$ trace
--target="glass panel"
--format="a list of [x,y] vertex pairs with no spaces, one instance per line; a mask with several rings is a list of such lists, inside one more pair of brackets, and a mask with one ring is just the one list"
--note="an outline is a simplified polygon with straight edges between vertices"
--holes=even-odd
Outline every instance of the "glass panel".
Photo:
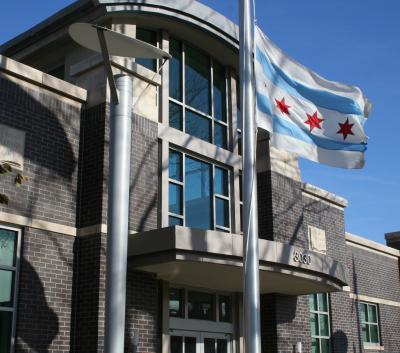
[[177,217],[169,216],[169,226],[181,226],[183,225],[183,221],[182,219]]
[[219,147],[226,149],[227,147],[227,130],[226,126],[216,123],[214,125],[214,144]]
[[367,324],[362,324],[361,326],[362,332],[362,336],[363,342],[369,343],[370,342],[369,333],[368,327]]
[[12,307],[13,305],[13,281],[14,273],[11,271],[0,270],[0,307]]
[[0,310],[0,353],[9,353],[10,351],[11,339],[12,317],[12,313],[8,312],[1,312]]
[[208,57],[199,51],[188,45],[185,48],[185,98],[186,104],[207,114],[210,115],[210,61]]
[[214,295],[209,293],[189,291],[188,294],[188,317],[192,319],[211,320],[215,320],[214,309]]
[[214,353],[216,352],[215,348],[215,339],[209,338],[205,338],[204,341],[204,353]]
[[373,343],[379,343],[378,325],[370,325],[370,342]]
[[217,353],[226,353],[228,352],[227,345],[228,347],[227,340],[223,339],[218,339],[217,342]]
[[329,336],[329,320],[328,315],[321,314],[319,315],[320,325],[320,331],[319,336]]
[[189,110],[186,110],[185,117],[185,132],[191,135],[201,139],[208,142],[211,142],[211,120],[207,118],[193,112]]
[[368,305],[368,321],[373,323],[377,323],[377,307],[374,305]]
[[17,232],[3,229],[0,229],[0,265],[11,266],[15,266],[16,258],[16,252],[17,246],[16,248],[17,238]]
[[212,225],[212,208],[211,185],[211,176],[212,170],[211,165],[189,157],[186,157],[185,162],[185,179],[185,206],[186,210],[185,215],[185,226],[202,229],[211,229]]
[[242,115],[241,110],[240,85],[239,80],[236,80],[236,92],[237,110],[237,127],[238,129],[242,129]]
[[172,57],[169,61],[169,93],[170,97],[174,98],[182,102],[182,55],[181,46],[180,42],[174,39],[171,39],[169,45],[170,45],[169,50]]
[[226,121],[226,109],[225,86],[225,76],[224,67],[214,61],[213,64],[213,77],[214,113],[214,118],[218,120]]
[[229,197],[228,190],[228,171],[224,169],[217,167],[215,167],[215,180],[214,187],[215,193],[225,196]]
[[180,181],[182,181],[182,154],[178,152],[170,150],[169,155],[169,178],[174,179]]
[[310,310],[315,311],[319,310],[318,309],[317,304],[317,295],[315,294],[311,294],[309,297],[309,304]]
[[224,322],[231,322],[231,297],[229,296],[224,296],[220,295],[219,298],[219,321]]
[[239,193],[240,201],[244,200],[243,199],[242,188],[243,187],[242,180],[242,175],[239,175]]
[[360,310],[361,322],[366,322],[368,321],[367,312],[367,304],[363,303],[361,303],[360,306]]
[[312,336],[317,336],[319,335],[318,322],[318,315],[316,314],[311,313],[310,315],[311,331]]
[[322,293],[318,294],[319,307],[319,311],[326,312],[328,312],[327,295],[326,293]]
[[242,233],[243,231],[244,224],[243,221],[243,206],[241,203],[240,208],[240,226]]
[[169,313],[171,317],[184,317],[184,289],[170,288],[169,293]]
[[183,341],[181,336],[171,336],[170,340],[171,346],[171,353],[183,353],[183,347],[182,341]]
[[224,227],[229,228],[229,201],[217,197],[215,198],[216,212],[216,225]]
[[[154,31],[144,29],[140,28],[136,28],[136,38],[147,43],[157,46],[157,33]],[[157,71],[157,63],[155,59],[147,59],[137,58],[135,62],[153,71]]]
[[183,129],[183,111],[181,106],[170,101],[169,106],[169,126],[182,131]]
[[169,183],[169,212],[181,215],[183,214],[183,209],[182,204],[183,206],[182,197],[182,186],[171,183]]
[[329,343],[329,339],[321,339],[321,353],[329,353],[330,351]]
[[185,353],[196,353],[196,338],[194,337],[185,337]]
[[311,352],[314,353],[320,353],[319,339],[313,338],[312,341]]

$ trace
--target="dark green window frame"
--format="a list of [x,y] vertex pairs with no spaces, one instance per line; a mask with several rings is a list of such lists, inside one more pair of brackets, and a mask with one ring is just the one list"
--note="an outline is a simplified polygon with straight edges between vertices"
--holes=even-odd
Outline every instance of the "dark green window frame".
[[360,312],[360,318],[362,339],[364,344],[376,345],[380,345],[379,315],[378,306],[379,305],[365,302],[359,302]]
[[329,302],[329,297],[327,293],[319,293],[317,294],[311,294],[309,297],[309,301],[311,333],[312,342],[311,351],[313,353],[331,353],[330,342],[330,325]]
[[14,228],[0,225],[0,311],[0,353],[10,353],[14,352],[15,344],[16,320],[17,316],[17,298],[19,278],[21,243],[21,230]]
[[[170,68],[169,121],[170,126],[225,149],[228,149],[229,144],[228,103],[228,86],[226,70],[224,66],[214,59],[191,45],[173,38],[170,38],[170,53],[173,57],[170,62]],[[200,63],[192,66],[198,69],[197,74],[202,70],[204,75],[199,74],[203,81],[207,81],[207,89],[204,85],[202,81],[203,88],[199,93],[205,100],[204,104],[199,104],[196,94],[192,94],[192,103],[188,102],[189,91],[187,87],[186,76],[191,67],[186,65],[189,61],[188,52],[193,53],[197,53]],[[200,64],[208,62],[203,66]]]

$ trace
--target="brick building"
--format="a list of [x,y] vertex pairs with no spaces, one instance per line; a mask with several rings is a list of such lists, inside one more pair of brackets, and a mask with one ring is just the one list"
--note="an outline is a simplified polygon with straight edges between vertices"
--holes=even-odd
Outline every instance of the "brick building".
[[[111,58],[114,71],[132,74],[134,85],[132,123],[131,183],[128,254],[126,329],[126,352],[161,353],[243,353],[242,282],[241,187],[241,132],[240,109],[237,97],[238,55],[238,31],[236,26],[221,15],[193,0],[172,1],[168,0],[80,0],[0,47],[0,159],[18,162],[20,167],[0,178],[0,193],[9,196],[9,204],[0,204],[0,353],[21,352],[103,352],[109,125],[109,92],[101,57],[75,44],[68,35],[68,25],[77,22],[97,23],[157,45],[170,52],[173,58],[159,70],[160,62]],[[294,353],[297,342],[302,342],[303,352],[323,353],[400,352],[399,233],[387,234],[387,247],[345,232],[344,213],[347,200],[302,181],[296,158],[269,148],[268,139],[261,133],[258,139],[258,184],[262,350],[266,353]],[[16,172],[28,177],[18,189],[13,185]]]

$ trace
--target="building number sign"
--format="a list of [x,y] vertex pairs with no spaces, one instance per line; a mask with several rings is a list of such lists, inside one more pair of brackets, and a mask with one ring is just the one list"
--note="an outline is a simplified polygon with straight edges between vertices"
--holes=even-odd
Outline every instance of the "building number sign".
[[293,256],[293,261],[296,262],[301,263],[306,265],[310,265],[312,260],[311,255],[304,253],[303,253],[299,251],[294,251]]

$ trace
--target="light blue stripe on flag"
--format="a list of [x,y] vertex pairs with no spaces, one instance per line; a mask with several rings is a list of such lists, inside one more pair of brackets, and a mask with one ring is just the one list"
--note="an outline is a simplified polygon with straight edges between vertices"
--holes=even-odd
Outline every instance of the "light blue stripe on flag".
[[276,86],[287,92],[291,95],[301,99],[306,99],[308,100],[317,106],[327,109],[334,110],[344,114],[351,114],[363,116],[363,111],[360,107],[357,102],[349,98],[334,94],[330,92],[316,89],[308,87],[286,75],[281,69],[272,63],[258,46],[256,49],[256,60],[258,60],[266,77]]
[[312,144],[324,149],[333,150],[364,152],[367,148],[366,144],[350,144],[324,138],[307,132],[296,125],[272,113],[272,110],[269,99],[265,96],[257,92],[257,108],[262,112],[272,117],[273,127],[274,132],[293,137],[306,143]]

